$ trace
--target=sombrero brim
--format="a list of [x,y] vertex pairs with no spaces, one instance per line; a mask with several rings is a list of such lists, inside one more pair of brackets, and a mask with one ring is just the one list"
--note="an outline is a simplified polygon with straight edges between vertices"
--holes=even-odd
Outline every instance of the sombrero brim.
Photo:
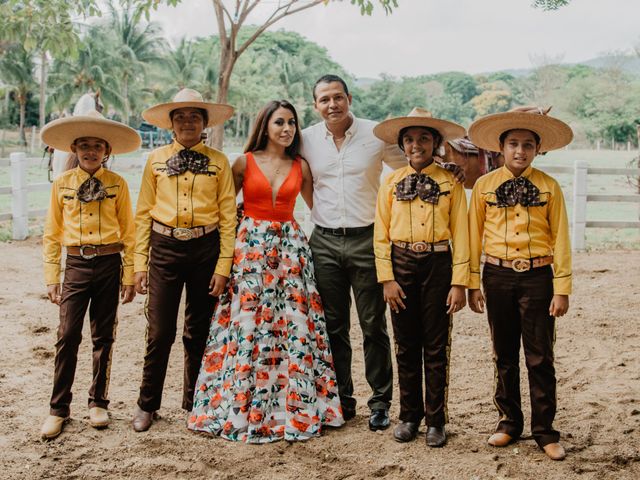
[[113,154],[119,154],[134,151],[140,147],[141,139],[138,133],[133,129],[121,123],[107,119],[98,118],[94,116],[79,115],[53,120],[42,129],[41,138],[43,143],[58,150],[70,152],[70,147],[76,139],[83,137],[93,137],[102,139],[109,143]]
[[142,112],[142,117],[148,122],[157,127],[170,130],[172,127],[170,116],[171,111],[181,108],[199,108],[207,111],[208,115],[208,123],[205,128],[224,123],[227,120],[234,114],[234,108],[229,105],[195,101],[193,102],[172,102],[159,104],[149,108]]
[[466,133],[464,127],[452,122],[435,118],[423,117],[398,117],[383,121],[374,128],[374,134],[379,138],[387,143],[396,144],[398,141],[398,136],[401,130],[408,127],[429,127],[438,131],[443,136],[443,141],[446,140],[464,137]]
[[572,142],[573,134],[571,128],[565,123],[553,117],[533,113],[515,112],[507,112],[488,115],[475,121],[469,128],[469,137],[475,145],[485,150],[500,152],[500,135],[509,130],[520,129],[534,131],[540,138],[540,152],[546,152],[561,148]]

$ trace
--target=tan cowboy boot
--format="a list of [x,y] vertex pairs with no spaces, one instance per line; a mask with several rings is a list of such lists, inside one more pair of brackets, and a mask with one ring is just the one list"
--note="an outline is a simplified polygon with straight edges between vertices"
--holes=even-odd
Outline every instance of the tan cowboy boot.
[[41,429],[41,437],[44,439],[51,439],[55,438],[60,435],[62,431],[64,423],[68,421],[69,417],[62,417],[53,415],[49,415],[46,419]]
[[488,444],[495,447],[505,447],[510,444],[514,440],[511,436],[505,433],[500,432],[496,432],[490,436],[488,440]]
[[566,457],[566,453],[564,449],[560,443],[556,442],[555,443],[551,443],[544,446],[543,449],[546,454],[550,459],[558,461],[562,460]]
[[89,411],[89,422],[92,427],[97,428],[102,428],[107,427],[110,421],[108,413],[106,409],[99,407],[92,407]]

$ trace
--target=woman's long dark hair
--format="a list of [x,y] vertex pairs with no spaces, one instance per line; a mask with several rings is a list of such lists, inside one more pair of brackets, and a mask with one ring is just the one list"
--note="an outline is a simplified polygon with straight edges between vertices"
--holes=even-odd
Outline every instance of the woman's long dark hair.
[[294,159],[299,155],[302,144],[302,138],[297,113],[293,105],[289,102],[285,100],[274,100],[269,102],[261,109],[256,118],[250,135],[244,148],[244,153],[265,149],[268,142],[268,124],[273,113],[279,108],[285,108],[292,112],[296,126],[292,144],[285,148],[285,152],[290,158]]

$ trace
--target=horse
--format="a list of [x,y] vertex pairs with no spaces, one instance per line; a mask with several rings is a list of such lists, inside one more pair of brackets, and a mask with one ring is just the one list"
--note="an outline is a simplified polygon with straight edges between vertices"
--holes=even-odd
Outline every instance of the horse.
[[443,159],[447,162],[453,162],[463,169],[465,175],[464,188],[471,189],[479,177],[487,173],[500,167],[504,164],[504,160],[501,154],[484,150],[479,148],[475,145],[466,137],[445,142]]

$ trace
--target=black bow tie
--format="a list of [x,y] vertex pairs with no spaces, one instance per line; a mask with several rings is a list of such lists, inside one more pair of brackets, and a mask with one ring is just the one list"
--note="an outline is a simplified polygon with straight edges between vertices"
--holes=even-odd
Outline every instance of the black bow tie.
[[188,170],[195,174],[200,173],[206,173],[208,170],[209,157],[199,152],[188,149],[184,149],[179,152],[171,156],[166,162],[167,167],[166,172],[168,176],[178,175],[183,173]]
[[436,204],[438,201],[440,194],[440,188],[437,182],[426,174],[419,174],[415,173],[409,175],[396,184],[396,199],[400,201],[408,201],[413,200],[417,195],[422,200],[426,202]]
[[80,185],[77,192],[77,196],[80,202],[84,203],[88,203],[95,200],[100,201],[107,197],[107,193],[102,182],[98,179],[92,176],[91,176]]
[[506,181],[499,186],[495,192],[498,207],[510,207],[519,204],[525,207],[532,206],[541,206],[547,203],[540,201],[540,191],[531,181],[524,177],[517,177]]

